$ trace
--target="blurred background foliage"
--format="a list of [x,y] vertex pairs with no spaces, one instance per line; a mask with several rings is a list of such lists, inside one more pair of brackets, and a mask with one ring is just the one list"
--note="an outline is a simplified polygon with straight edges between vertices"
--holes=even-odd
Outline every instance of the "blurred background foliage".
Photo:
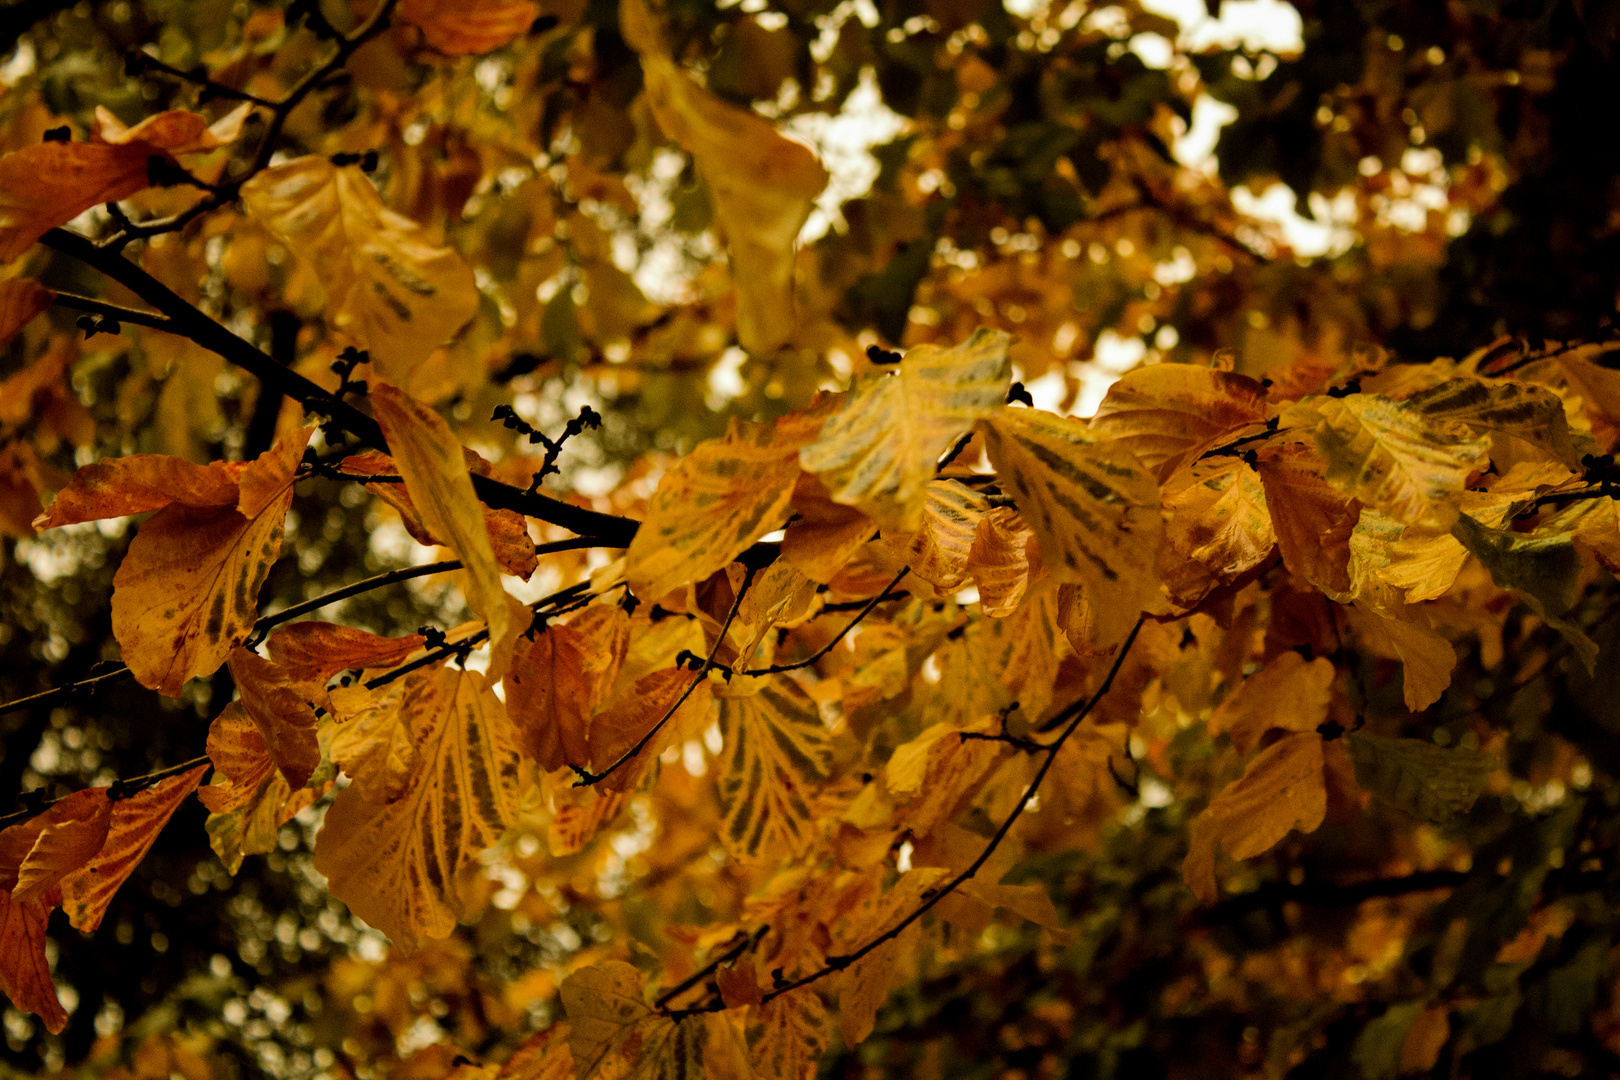
[[[722,430],[728,416],[772,417],[867,368],[866,346],[960,341],[979,325],[1012,331],[1019,377],[1041,406],[1087,415],[1116,373],[1142,362],[1208,362],[1221,349],[1250,374],[1299,360],[1338,370],[1369,349],[1424,362],[1517,335],[1504,349],[1609,336],[1620,273],[1620,4],[1612,0],[1123,0],[673,0],[667,7],[676,57],[721,97],[752,108],[819,150],[834,179],[805,232],[797,296],[802,334],[778,356],[752,358],[736,345],[734,296],[704,183],[652,121],[613,0],[546,0],[532,32],[492,55],[450,59],[401,26],[373,42],[290,119],[287,154],[378,151],[375,179],[389,206],[443,235],[475,266],[482,305],[472,328],[415,372],[411,393],[447,407],[471,445],[498,445],[491,409],[505,403],[546,431],[591,404],[607,423],[568,445],[561,490],[606,509],[634,512],[659,462]],[[1431,897],[1310,893],[1311,870],[1431,865],[1439,829],[1334,830],[1253,866],[1255,893],[1200,912],[1179,880],[1184,792],[1209,789],[1209,763],[1171,736],[1158,741],[1131,811],[1072,855],[1019,868],[1051,888],[1075,927],[1066,939],[998,928],[943,954],[884,1010],[874,1039],[827,1062],[827,1075],[1143,1077],[1246,1074],[1393,1076],[1405,1070],[1494,1077],[1615,1070],[1620,1017],[1608,1010],[1616,891],[1617,687],[1567,671],[1559,647],[1510,621],[1506,656],[1473,654],[1418,734],[1443,742],[1497,730],[1517,781],[1443,835],[1501,870],[1448,901],[1502,913],[1459,940],[1435,937]],[[735,898],[703,821],[679,821],[698,774],[638,797],[631,825],[565,858],[548,855],[544,825],[515,836],[488,863],[481,920],[406,957],[326,895],[308,857],[316,813],[283,828],[279,850],[230,876],[208,848],[199,806],[185,808],[91,939],[62,928],[51,950],[73,1021],[59,1038],[12,1009],[4,1017],[6,1069],[162,1080],[246,1076],[439,1078],[459,1051],[495,1056],[553,1017],[555,984],[570,959],[610,941],[642,943]],[[346,0],[16,0],[0,9],[0,150],[29,145],[63,122],[84,133],[98,104],[130,124],[164,107],[208,107],[188,81],[126,63],[131,50],[274,100],[320,55],[311,17],[349,27],[371,6]],[[25,464],[54,476],[108,453],[163,452],[202,461],[256,456],[295,415],[208,352],[138,327],[84,340],[57,311],[8,346],[0,376],[58,348],[72,361],[72,396],[7,413],[8,436],[54,420],[55,450]],[[9,699],[82,677],[117,654],[107,617],[112,574],[129,536],[118,521],[35,535],[8,517],[0,582],[0,698]],[[224,673],[171,702],[129,686],[1,719],[0,792],[43,798],[191,758],[232,689]],[[228,210],[136,250],[146,267],[232,328],[333,386],[315,279],[248,218]],[[296,499],[285,559],[263,593],[270,610],[427,555],[359,489],[314,483]],[[466,617],[433,582],[347,601],[335,616],[385,634]],[[22,271],[78,293],[103,290],[86,270],[37,249]],[[1414,985],[1456,1010],[1446,1058],[1422,1061],[1434,1011],[1411,1004]],[[1367,713],[1403,714],[1387,662],[1361,659]],[[585,568],[583,552],[542,568],[534,596]],[[175,188],[131,200],[152,214],[196,196]],[[711,860],[706,896],[670,871]],[[534,463],[507,456],[495,469],[524,483]]]

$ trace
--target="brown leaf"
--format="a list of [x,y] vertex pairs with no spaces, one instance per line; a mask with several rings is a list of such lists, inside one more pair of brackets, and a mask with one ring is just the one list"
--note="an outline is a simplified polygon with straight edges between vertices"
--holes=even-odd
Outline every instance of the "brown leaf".
[[56,297],[56,293],[27,278],[15,278],[0,282],[0,349],[8,344],[15,335],[34,318],[49,307]]
[[81,791],[58,802],[28,824],[39,829],[37,837],[18,867],[11,893],[14,901],[25,904],[54,895],[64,878],[90,863],[101,850],[107,839],[114,804],[106,797],[107,789],[98,787]]
[[114,803],[107,839],[98,855],[86,865],[62,881],[63,905],[74,928],[88,934],[97,929],[118,889],[143,859],[178,807],[199,785],[208,767],[200,765],[184,773],[163,780],[131,797]]
[[[588,753],[592,770],[603,771],[621,758],[664,717],[698,676],[683,668],[667,668],[643,676],[594,717],[590,725]],[[646,769],[679,736],[708,713],[711,699],[710,684],[704,679],[655,737],[638,755],[599,785],[605,790],[624,792],[634,789]]]
[[403,0],[397,13],[402,20],[418,27],[430,47],[446,55],[457,56],[491,52],[526,34],[540,14],[540,6],[532,0],[459,0],[453,4],[446,0]]
[[1265,494],[1266,504],[1284,564],[1292,572],[1333,593],[1343,593],[1350,589],[1350,539],[1361,511],[1361,503],[1342,494],[1325,480],[1326,466],[1312,449],[1296,443],[1267,447],[1257,453],[1257,469]]
[[1138,368],[1124,374],[1110,387],[1090,424],[1097,436],[1115,442],[1156,473],[1161,483],[1195,454],[1226,433],[1267,420],[1266,391],[1257,380],[1247,376],[1197,366],[1167,363]]
[[237,648],[228,657],[227,666],[237,687],[243,708],[258,728],[268,752],[292,788],[301,788],[307,783],[321,759],[316,733],[317,719],[304,685],[284,669],[243,648]]
[[1308,662],[1297,652],[1288,651],[1277,657],[1263,669],[1245,679],[1215,710],[1207,724],[1210,736],[1229,733],[1234,746],[1244,755],[1251,753],[1270,730],[1279,729],[1299,733],[1313,731],[1327,719],[1332,687],[1336,673],[1332,662],[1322,657]]
[[388,639],[360,629],[319,621],[304,621],[285,626],[271,635],[265,645],[271,660],[318,704],[326,707],[326,683],[343,670],[394,667],[426,643],[419,633]]

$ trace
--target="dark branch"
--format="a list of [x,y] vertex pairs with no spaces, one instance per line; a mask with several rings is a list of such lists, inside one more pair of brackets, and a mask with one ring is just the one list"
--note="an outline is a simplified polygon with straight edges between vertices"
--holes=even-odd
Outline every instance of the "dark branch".
[[740,939],[731,947],[657,998],[654,1004],[659,1011],[667,1011],[667,1005],[671,1000],[707,979],[724,964],[735,960],[756,946],[769,930],[769,924],[761,926],[751,934],[741,934]]

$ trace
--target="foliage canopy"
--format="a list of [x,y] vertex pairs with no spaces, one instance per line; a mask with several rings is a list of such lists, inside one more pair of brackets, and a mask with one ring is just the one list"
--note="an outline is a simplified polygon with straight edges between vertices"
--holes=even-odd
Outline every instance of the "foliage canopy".
[[[1,788],[19,799],[0,827],[0,987],[11,1070],[30,1075],[548,1080],[634,1077],[1576,1075],[1620,1066],[1615,977],[1620,712],[1615,705],[1620,409],[1620,132],[1615,3],[1209,0],[1208,10],[984,0],[464,0],[18,1],[0,9],[0,493]],[[1297,40],[1234,31],[1258,11]]]

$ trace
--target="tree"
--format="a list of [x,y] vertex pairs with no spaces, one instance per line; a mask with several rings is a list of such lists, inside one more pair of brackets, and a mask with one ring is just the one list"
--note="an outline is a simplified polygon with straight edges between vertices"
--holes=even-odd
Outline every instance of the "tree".
[[1572,1075],[1615,1070],[1616,715],[1611,682],[1620,534],[1617,154],[1613,5],[1297,3],[1298,42],[1222,37],[1224,23],[1123,5],[565,3],[560,0],[22,3],[2,8],[0,530],[5,536],[1,790],[19,793],[0,835],[0,988],[13,1067],[114,1076],[527,1077],[908,1075]]

